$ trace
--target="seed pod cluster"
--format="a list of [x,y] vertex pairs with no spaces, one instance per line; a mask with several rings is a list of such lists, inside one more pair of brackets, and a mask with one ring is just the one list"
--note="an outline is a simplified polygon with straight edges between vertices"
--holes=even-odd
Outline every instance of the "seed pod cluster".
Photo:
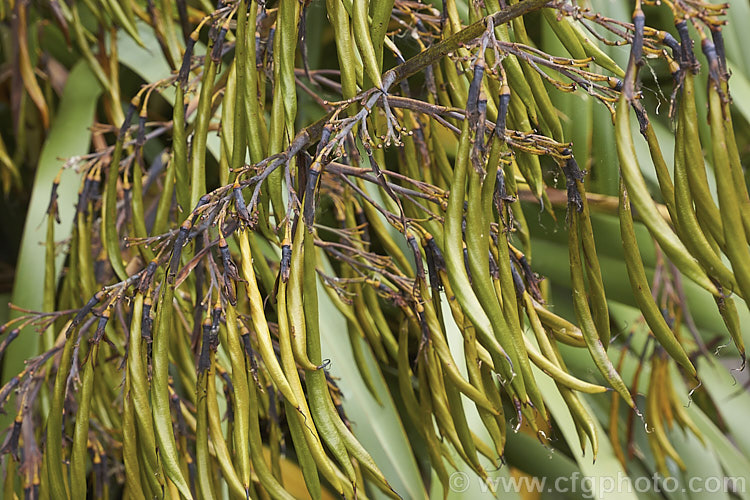
[[[325,0],[325,10],[336,39],[337,70],[312,68],[307,58],[306,2],[238,0],[200,11],[179,0],[163,0],[145,14],[136,2],[102,0],[97,22],[114,24],[139,41],[134,15],[147,16],[173,75],[141,87],[124,115],[117,105],[109,117],[116,139],[80,160],[81,185],[65,274],[57,285],[55,267],[56,186],[48,207],[45,301],[54,312],[29,312],[5,326],[0,354],[26,325],[44,329],[44,351],[0,390],[0,406],[18,391],[19,413],[0,452],[31,470],[49,497],[64,499],[126,492],[128,497],[217,498],[225,488],[231,498],[295,498],[283,469],[292,461],[310,497],[366,497],[376,488],[393,499],[400,496],[360,438],[367,431],[346,418],[347,394],[337,386],[336,364],[324,339],[346,339],[364,385],[380,405],[396,403],[446,493],[459,460],[489,484],[488,468],[500,468],[510,432],[523,428],[547,445],[556,426],[541,377],[548,379],[570,415],[582,449],[596,456],[602,437],[586,399],[611,391],[610,438],[620,457],[620,407],[652,429],[647,440],[659,471],[668,474],[667,458],[684,467],[666,432],[674,424],[701,435],[671,389],[673,376],[696,380],[693,347],[681,336],[681,303],[666,293],[684,276],[711,293],[739,353],[745,357],[735,300],[750,296],[750,204],[729,109],[728,76],[719,25],[724,10],[696,0],[670,2],[679,38],[649,27],[638,0],[631,23],[609,19],[573,4],[541,0],[468,2],[470,24],[465,26],[453,0],[441,11],[415,1]],[[631,292],[653,340],[647,397],[638,400],[638,373],[629,387],[621,370],[630,343],[616,339],[591,214],[608,203],[617,214]],[[621,178],[619,198],[587,194],[587,163],[575,157],[553,98],[555,92],[588,94],[612,113]],[[564,222],[572,303],[571,318],[556,313],[543,279],[535,272],[530,225],[521,206],[522,197]],[[674,74],[675,149],[671,173],[641,100],[637,73],[645,57],[662,59]],[[635,153],[630,110],[634,109],[654,164],[664,205],[659,207],[650,194]],[[674,271],[650,283],[636,236],[635,220],[643,223]],[[540,8],[542,21],[567,55],[549,55],[534,46],[523,16]],[[708,71],[709,144],[701,144],[694,80],[698,71]],[[632,50],[625,70],[605,54],[592,22]],[[324,300],[345,318],[347,332],[328,332],[320,311]],[[154,93],[173,100],[169,122],[150,121]],[[596,370],[586,374],[568,367],[564,352],[578,349]],[[119,103],[117,83],[90,54],[112,103]],[[699,69],[687,24],[696,27],[709,68]],[[170,137],[159,158],[161,171],[148,164],[149,145]],[[322,117],[313,122],[301,107],[303,92],[322,108]],[[88,43],[75,5],[64,5],[82,45]],[[702,149],[710,150],[718,197],[712,198]],[[408,34],[420,53],[406,60],[397,41]],[[24,418],[25,408],[46,408],[45,418]],[[468,407],[475,409],[483,428],[474,428]],[[609,358],[615,344],[622,354],[617,365]],[[218,128],[222,138],[214,149],[210,135]],[[399,63],[386,70],[389,51]],[[31,492],[34,480],[23,478],[22,487]],[[424,89],[416,89],[419,73],[425,75]]]

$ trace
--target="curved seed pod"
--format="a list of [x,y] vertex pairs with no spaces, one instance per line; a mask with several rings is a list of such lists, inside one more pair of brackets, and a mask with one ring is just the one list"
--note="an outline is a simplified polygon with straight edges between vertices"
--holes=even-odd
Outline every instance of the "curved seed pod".
[[355,314],[351,305],[344,302],[335,290],[326,286],[324,289],[332,303],[347,320],[347,330],[354,358],[360,373],[366,386],[372,395],[380,403],[379,397],[368,365],[365,360],[361,339],[365,339],[365,334]]
[[464,451],[454,425],[447,403],[447,398],[441,378],[434,377],[436,369],[432,369],[427,366],[428,362],[428,349],[423,349],[419,354],[417,365],[417,375],[418,385],[420,392],[420,405],[424,411],[428,408],[430,409],[429,418],[434,416],[440,435],[450,443],[458,453],[462,460],[468,463],[469,461]]
[[[125,482],[130,493],[135,499],[142,500],[146,499],[144,492],[148,490],[148,486],[142,483],[142,472],[139,467],[138,450],[138,445],[136,440],[132,439],[123,439],[123,461],[125,469]],[[126,373],[125,391],[123,401],[123,431],[124,435],[136,436],[136,431],[134,409],[130,394],[130,375]]]
[[131,7],[128,1],[123,2],[119,2],[112,0],[102,0],[103,3],[106,3],[118,26],[121,26],[135,42],[142,47],[145,47],[136,27],[136,21]]
[[[555,108],[544,85],[541,75],[525,61],[521,61],[523,72],[525,79],[531,88],[533,95],[542,118],[542,123],[548,128],[544,132],[554,139],[559,142],[564,142],[563,129]],[[521,16],[513,20],[513,30],[516,40],[521,43],[528,46],[533,46],[526,32],[524,20]],[[513,83],[509,76],[509,83]]]
[[[472,289],[463,261],[462,238],[461,231],[463,206],[465,194],[470,144],[470,135],[468,131],[468,121],[465,121],[462,131],[447,210],[445,218],[444,251],[449,280],[454,292],[466,315],[476,327],[478,339],[490,352],[493,357],[495,368],[500,371],[506,380],[510,380],[524,402],[528,399],[523,382],[522,377],[514,377],[512,356],[517,354],[512,348],[508,354],[500,344],[504,344],[510,349],[513,343],[507,330],[493,331],[493,327]],[[502,338],[496,338],[495,334],[501,334]]]
[[569,239],[569,252],[574,309],[590,354],[600,372],[615,391],[619,393],[631,408],[635,408],[635,404],[626,386],[612,364],[597,334],[595,325],[587,302],[583,279],[583,271],[579,247],[578,222],[574,213],[570,218]]
[[[598,450],[598,437],[593,418],[583,406],[577,396],[569,385],[554,377],[558,389],[566,404],[575,424],[582,450],[585,454],[586,438],[591,442],[594,461]],[[555,345],[551,343],[534,309],[530,295],[524,291],[524,300],[529,321],[544,357],[556,368],[562,373],[567,373],[567,369]],[[576,385],[580,385],[580,381],[576,381]],[[539,357],[543,355],[536,353]],[[583,382],[588,385],[597,386]]]
[[[613,393],[610,402],[608,435],[613,448],[614,453],[620,463],[625,467],[626,459],[621,443],[620,434],[620,398],[617,393]],[[620,356],[616,367],[618,372],[622,371],[623,364],[628,350],[624,348],[620,351]],[[629,337],[625,345],[629,344]]]
[[[567,388],[560,387],[562,395],[578,429],[579,438],[582,448],[582,452],[585,452],[585,446],[583,434],[587,437],[592,447],[592,453],[594,461],[598,452],[598,432],[594,418],[590,413],[583,405],[578,395]],[[552,343],[552,349],[557,363],[562,369],[568,371],[556,345]],[[613,392],[615,397],[619,396]]]
[[732,268],[738,285],[743,297],[750,297],[750,251],[742,222],[739,202],[734,184],[730,161],[728,157],[725,130],[725,120],[721,105],[721,98],[716,87],[710,83],[709,88],[709,112],[713,155],[714,159],[714,169],[717,185],[717,192],[719,199],[719,208],[724,225],[724,232],[726,243],[726,254],[732,264]]
[[543,17],[567,51],[574,59],[586,59],[587,55],[579,39],[571,25],[564,19],[558,19],[556,11],[550,8],[544,8],[542,11]]
[[[488,366],[481,360],[473,326],[468,324],[460,308],[454,300],[449,300],[449,306],[457,325],[461,328],[464,341],[464,354],[470,383],[482,392],[491,405],[491,411],[477,404],[477,410],[495,446],[497,452],[502,455],[506,437],[505,430],[506,426],[502,404],[490,371],[485,375],[482,369]],[[431,341],[441,336],[441,332],[431,328]],[[450,285],[446,282],[446,295],[451,295]]]
[[203,332],[201,344],[201,352],[198,363],[197,395],[196,420],[196,464],[198,491],[203,498],[215,498],[215,491],[211,471],[208,436],[209,432],[208,421],[208,378],[214,376],[212,368],[214,355],[211,343],[211,323],[208,315],[202,327]]
[[[507,436],[507,422],[505,418],[504,410],[500,394],[497,385],[496,378],[489,365],[480,361],[480,373],[483,385],[488,398],[493,404],[493,406],[499,409],[499,413],[495,417],[501,436],[500,437],[503,447],[497,452],[501,452],[504,447]],[[481,361],[481,355],[479,357]]]
[[[368,224],[369,233],[382,245],[387,253],[396,263],[402,272],[408,275],[413,275],[413,270],[410,262],[406,257],[402,250],[393,238],[390,231],[381,220],[381,215],[375,207],[369,203],[363,203],[362,208],[365,214]],[[358,188],[365,189],[364,182],[358,178]]]
[[660,215],[649,193],[638,164],[630,128],[630,118],[627,98],[624,93],[618,103],[615,118],[617,150],[622,176],[631,198],[631,202],[641,215],[643,220],[650,232],[670,259],[681,272],[708,291],[715,295],[719,293],[717,288],[706,275],[697,262],[689,253],[683,244]]
[[684,349],[670,329],[653,297],[649,286],[635,235],[629,197],[623,181],[620,182],[620,227],[625,257],[625,262],[635,300],[649,327],[661,346],[689,373],[695,377],[696,370]]
[[[652,449],[656,457],[664,454],[672,458],[679,467],[684,470],[686,466],[667,437],[661,417],[664,411],[663,405],[659,404],[660,395],[664,386],[668,381],[665,377],[665,373],[660,366],[667,360],[661,360],[660,356],[657,352],[652,360],[652,367],[647,396],[647,422],[651,427],[652,431],[650,434],[654,437],[649,439]],[[666,464],[662,463],[661,473],[667,475],[669,474]],[[663,462],[663,457],[656,462]]]
[[373,3],[371,13],[372,17],[370,33],[374,52],[378,63],[377,69],[378,73],[382,71],[383,45],[393,8],[394,4],[394,0],[387,0],[385,1],[377,1]]
[[185,114],[184,93],[183,84],[176,85],[175,98],[173,109],[173,128],[171,164],[173,164],[176,200],[179,209],[177,215],[177,221],[182,222],[188,214],[186,209],[190,206],[189,176],[186,128],[185,121]]
[[377,327],[373,318],[367,308],[364,300],[362,287],[357,284],[353,288],[355,292],[352,300],[354,313],[365,337],[373,352],[380,361],[387,362],[388,358],[381,336],[380,331]]
[[640,127],[640,131],[647,142],[652,162],[654,166],[663,201],[673,221],[676,217],[674,186],[671,177],[670,170],[667,166],[655,132],[646,112],[638,101],[634,101],[632,105],[635,111]]
[[[500,410],[495,414],[477,406],[477,410],[480,417],[495,447],[496,453],[502,457],[503,454],[506,436],[504,431],[505,425],[502,403],[496,399],[495,401],[490,401],[494,408],[498,408]],[[476,346],[476,341],[473,331],[464,333],[464,348],[466,364],[470,382],[477,387],[480,392],[487,393],[484,380],[481,372],[481,364]],[[494,383],[489,386],[489,392],[494,392],[496,389]],[[468,325],[468,331],[474,328]],[[488,395],[487,400],[491,399]]]
[[[299,419],[292,417],[287,419],[287,423],[298,460],[308,492],[313,499],[317,500],[321,498],[322,492],[317,466],[306,440],[302,424]],[[291,415],[297,411],[285,402],[286,411]]]
[[[583,182],[583,174],[572,156],[566,160],[565,172],[570,188],[574,186],[581,203],[580,213],[571,215],[579,218],[581,242],[588,280],[589,288],[589,298],[594,322],[600,339],[606,351],[611,335],[609,313],[599,261],[597,255],[587,198]],[[570,190],[568,195],[570,200]]]
[[258,276],[260,280],[260,284],[265,290],[269,292],[274,289],[275,281],[274,275],[270,268],[269,264],[260,248],[258,236],[254,231],[248,235],[249,245],[253,255],[257,255],[259,257],[253,259],[252,262],[254,271]]
[[700,431],[690,415],[685,408],[685,403],[679,399],[678,391],[674,390],[669,390],[665,392],[670,400],[675,419],[684,430],[689,429],[701,442],[705,444],[705,440],[702,432]]
[[535,311],[545,328],[553,334],[558,341],[573,347],[586,347],[585,341],[579,328],[575,325],[569,322],[563,318],[553,313],[532,298],[533,307]]
[[[144,238],[148,236],[146,227],[143,200],[142,168],[145,168],[143,153],[143,147],[145,143],[145,126],[147,115],[148,95],[143,104],[139,118],[136,142],[135,159],[130,166],[132,173],[133,183],[130,197],[132,217],[131,216],[133,230],[129,232],[139,238]],[[153,251],[145,245],[139,245],[138,250],[145,261],[150,262],[154,257]]]
[[120,280],[127,280],[127,273],[123,264],[119,248],[119,240],[116,226],[117,212],[116,208],[117,198],[117,181],[119,177],[119,167],[122,156],[123,145],[130,123],[131,118],[137,106],[137,97],[129,106],[125,119],[121,126],[112,156],[109,169],[102,207],[103,235],[108,257],[113,269]]
[[397,342],[394,337],[384,313],[382,309],[375,290],[368,286],[363,288],[363,295],[365,306],[372,318],[380,334],[385,349],[391,357],[391,359],[395,359],[397,355]]
[[340,420],[330,399],[324,368],[317,368],[323,364],[322,358],[318,316],[317,282],[315,269],[316,263],[313,234],[304,231],[298,235],[302,241],[301,248],[304,254],[304,258],[301,262],[303,279],[301,285],[304,296],[303,320],[308,331],[306,350],[310,355],[316,368],[305,372],[305,377],[311,413],[316,426],[321,430],[322,437],[356,489],[356,478],[344,443],[336,427],[335,420]]
[[[190,206],[193,207],[197,205],[200,199],[206,192],[206,177],[205,164],[208,128],[212,112],[212,100],[213,84],[216,77],[217,64],[212,57],[207,57],[201,83],[201,89],[196,112],[196,118],[188,169],[190,173]],[[207,54],[211,53],[215,45],[212,39],[207,48]]]
[[[675,187],[675,207],[677,212],[674,223],[687,247],[701,264],[710,276],[715,278],[722,286],[734,291],[737,287],[733,274],[722,262],[704,233],[693,209],[693,201],[698,205],[698,200],[691,197],[687,171],[697,170],[695,165],[688,166],[688,159],[692,153],[687,151],[687,144],[693,138],[688,138],[688,132],[685,128],[685,119],[683,109],[681,109],[675,145],[674,173]],[[714,222],[708,222],[708,226],[712,226]],[[721,224],[718,229],[723,232]],[[707,191],[704,196],[710,196]],[[690,78],[686,76],[686,81]]]
[[[246,13],[248,9],[247,0],[241,0],[237,5],[237,24],[234,63],[236,67],[236,88],[240,90],[235,93],[233,124],[236,131],[232,136],[233,140],[231,162],[232,170],[237,171],[244,165],[248,142],[247,123],[251,118],[246,112],[246,107],[245,103],[248,72],[246,66],[248,61],[247,48],[250,39],[254,40],[254,37],[248,37],[247,31],[248,17]],[[227,185],[228,175],[220,182]],[[221,172],[222,178],[225,173]]]
[[734,300],[730,297],[715,297],[718,309],[734,343],[740,354],[744,369],[744,363],[746,358],[744,340],[739,318]]
[[[429,330],[429,339],[436,354],[441,363],[444,375],[456,388],[479,406],[493,413],[497,413],[498,411],[481,391],[464,378],[458,369],[447,342],[443,336],[442,329],[437,321],[434,310],[429,302],[425,302],[421,321],[426,323],[425,327]],[[449,293],[451,289],[446,288],[446,292]],[[415,322],[419,321],[414,318]]]
[[[730,107],[731,99],[722,99],[725,136],[727,148],[732,173],[737,191],[737,196],[740,203],[742,219],[743,224],[746,235],[750,234],[750,197],[744,179],[744,171],[741,163],[733,126]],[[724,94],[728,95],[729,90],[727,80],[728,76],[724,75],[720,86]]]
[[[694,77],[690,72],[686,72],[683,77],[678,114],[678,125],[675,148],[675,167],[682,164],[682,170],[686,172],[690,191],[701,226],[706,233],[712,235],[722,248],[724,247],[723,221],[709,189],[698,127],[698,116],[695,103]],[[716,276],[726,283],[724,276]],[[683,155],[677,154],[679,149]],[[675,221],[680,220],[679,215]]]
[[595,461],[598,453],[598,435],[595,423],[594,418],[583,406],[577,395],[570,390],[565,388],[561,388],[560,392],[576,424],[580,429],[578,431],[582,449],[585,454],[585,444],[581,431],[587,437],[592,447],[592,459]]
[[307,232],[299,219],[296,224],[294,239],[291,248],[291,256],[289,280],[286,287],[288,291],[287,304],[290,324],[291,344],[296,362],[306,370],[317,370],[317,366],[308,358],[306,334],[307,331],[303,307],[305,247],[303,243]]
[[434,352],[428,348],[425,353],[427,358],[425,364],[431,387],[442,387],[445,398],[440,400],[433,396],[433,403],[443,405],[447,411],[465,460],[480,477],[485,478],[486,472],[478,460],[477,449],[469,428],[461,400],[458,392],[452,384],[445,382]]
[[[286,301],[287,294],[286,289],[287,285],[280,280],[277,297],[278,301],[279,348],[283,371],[299,404],[296,412],[290,413],[289,418],[297,418],[300,424],[311,455],[315,461],[319,470],[324,476],[341,495],[344,491],[344,486],[339,480],[330,461],[325,453],[317,427],[317,422],[314,421],[303,390],[292,351],[291,346],[291,337],[288,330],[289,326],[288,311]],[[349,460],[346,451],[339,447],[332,452],[344,454],[340,461]],[[351,482],[355,476],[349,461],[350,471],[349,479]],[[309,374],[306,372],[306,381]]]
[[[413,375],[409,365],[408,352],[408,321],[402,320],[399,333],[398,376],[400,392],[412,422],[417,430],[424,436],[431,464],[444,488],[449,484],[449,478],[442,455],[439,439],[435,432],[431,408],[428,399],[424,398],[417,400],[413,385]],[[424,422],[428,422],[428,425],[419,425]]]
[[[517,151],[514,157],[514,163],[532,189],[532,191],[537,199],[542,200],[546,195],[541,167],[538,156],[522,151]],[[508,122],[509,126],[519,131],[528,132],[533,130],[531,124],[528,120],[522,105],[521,98],[515,93],[511,93],[511,97],[509,105]]]
[[408,330],[409,322],[405,317],[401,322],[399,329],[399,348],[397,360],[397,364],[399,388],[400,393],[408,414],[415,426],[419,431],[423,431],[425,427],[417,425],[422,419],[420,415],[420,404],[414,391],[414,376],[411,369],[409,359],[409,347]]
[[90,342],[90,348],[84,363],[84,369],[81,384],[79,403],[76,413],[76,418],[70,462],[70,474],[71,480],[70,484],[71,496],[75,498],[84,498],[86,494],[86,481],[85,476],[86,462],[89,438],[88,434],[89,428],[89,417],[91,413],[92,398],[94,387],[94,371],[97,361],[100,340],[104,334],[104,329],[109,319],[110,313],[109,305],[98,322],[96,332]]
[[[503,59],[502,64],[507,76],[507,84],[513,89],[513,93],[519,97],[519,101],[525,109],[525,113],[520,110],[519,117],[523,116],[531,124],[537,125],[539,121],[537,115],[537,108],[542,111],[542,118],[546,121],[552,117],[545,115],[547,110],[541,110],[545,99],[543,93],[539,93],[540,88],[536,85],[542,81],[535,81],[535,77],[529,75],[517,57],[509,54]],[[496,25],[495,33],[499,40],[506,42],[511,41],[508,32],[506,25]],[[488,12],[497,12],[501,10],[498,0],[488,0],[486,4]],[[549,127],[554,130],[554,123],[548,123]],[[531,130],[530,126],[520,130]]]
[[[218,464],[233,496],[237,498],[247,498],[248,493],[234,467],[233,460],[222,431],[222,420],[217,398],[215,374],[215,354],[209,352],[209,359],[210,365],[207,371],[206,398],[209,431],[211,440]],[[256,410],[250,409],[248,413],[249,431],[248,438],[252,457],[253,440],[253,425],[252,416]],[[252,458],[253,470],[261,480],[266,477],[262,474],[261,464]],[[215,333],[212,333],[209,345],[216,347]],[[251,384],[248,389],[254,393],[255,389]],[[232,431],[230,425],[228,431]]]
[[188,499],[193,498],[189,487],[178,462],[179,453],[176,446],[170,405],[169,386],[169,348],[173,308],[174,286],[163,283],[154,328],[153,351],[153,368],[151,398],[151,406],[155,430],[156,442],[159,450],[159,454],[165,473],[179,491],[180,495]]
[[134,406],[135,420],[138,430],[140,448],[141,454],[144,458],[143,468],[152,491],[163,491],[163,477],[158,461],[153,423],[150,406],[147,369],[143,361],[145,356],[142,352],[142,345],[145,335],[150,339],[151,334],[142,328],[143,324],[150,325],[150,316],[151,302],[148,298],[148,308],[144,304],[144,295],[140,292],[134,297],[132,312],[132,319],[130,327],[130,338],[128,344],[128,371],[130,379],[130,397]]
[[[262,105],[265,101],[265,96],[259,97],[263,95],[261,79],[261,72],[257,65],[252,63],[259,55],[254,28],[255,24],[251,24],[245,30],[246,58],[250,61],[245,63],[245,96],[244,101],[246,110],[245,114],[247,139],[250,159],[253,163],[257,163],[266,157],[267,151],[265,138],[267,131],[262,110]],[[247,15],[249,20],[257,20],[259,15],[258,10],[259,4],[258,0],[250,0]]]
[[[346,426],[337,412],[330,395],[324,373],[322,368],[312,372],[307,371],[306,376],[310,398],[311,409],[316,423],[320,421],[327,421],[335,427],[349,455],[357,461],[378,487],[388,495],[398,497],[390,486],[370,455]],[[305,303],[304,308],[305,320],[309,330],[307,341],[308,351],[314,362],[319,360],[322,366],[322,354],[320,340],[317,292],[316,263],[314,241],[312,234],[305,232],[304,239],[304,283]],[[334,442],[329,444],[328,438],[334,436],[332,432],[324,432],[323,437],[329,447],[341,446]],[[346,472],[347,464],[341,464]],[[318,398],[314,394],[317,389],[319,393]],[[344,454],[339,451],[338,455],[343,458]],[[316,383],[321,387],[315,388]],[[355,479],[355,489],[357,484]]]
[[581,392],[594,394],[599,393],[606,392],[608,388],[598,385],[589,383],[576,378],[558,367],[555,363],[543,355],[525,338],[525,347],[532,362],[535,364],[558,383],[564,386]]
[[496,178],[495,172],[498,170],[501,141],[494,140],[487,166],[487,175],[482,183],[479,173],[472,169],[469,174],[468,206],[466,217],[466,245],[471,248],[468,255],[469,267],[475,280],[473,285],[480,302],[496,328],[502,328],[503,320],[513,340],[513,348],[517,353],[519,371],[523,378],[526,390],[532,403],[545,420],[547,416],[543,400],[532,373],[528,357],[523,346],[522,333],[511,272],[507,244],[503,234],[498,238],[499,270],[500,283],[502,290],[500,297],[503,301],[501,310],[498,296],[494,292],[489,273],[489,261],[490,249],[488,233],[491,219],[485,214],[490,214],[492,209],[492,195]]
[[[363,62],[364,70],[368,79],[372,86],[384,90],[377,57],[368,26],[369,0],[352,2],[351,23],[357,47]],[[371,86],[365,84],[365,88]]]
[[166,154],[162,154],[161,161],[168,163],[166,177],[165,175],[163,190],[158,202],[153,227],[152,225],[151,236],[165,233],[169,222],[170,211],[173,205],[173,197],[176,183],[175,178],[176,163],[172,158],[168,158]]
[[381,404],[374,381],[373,377],[364,354],[363,342],[365,335],[359,323],[355,321],[347,320],[347,326],[350,343],[355,362],[366,386],[371,395]]
[[[300,10],[300,2],[293,0],[282,0],[279,4],[279,8],[275,35],[273,39],[274,69],[273,103],[272,104],[268,154],[282,153],[286,138],[294,135],[294,120],[297,115],[297,107],[296,86],[294,72],[294,63],[296,56]],[[268,177],[268,188],[274,215],[277,221],[283,221],[285,212],[283,200],[282,169],[276,168]],[[293,158],[290,163],[294,162]]]
[[95,286],[94,266],[92,262],[91,247],[91,229],[92,217],[80,212],[77,214],[76,235],[77,240],[77,256],[79,273],[78,275],[79,285],[81,293],[84,297],[93,295]]
[[240,335],[237,322],[237,313],[234,307],[229,304],[225,304],[224,310],[226,322],[226,337],[222,337],[222,341],[226,340],[226,345],[222,346],[229,356],[231,363],[231,378],[234,391],[234,423],[233,430],[235,462],[239,464],[239,473],[245,489],[249,489],[251,471],[250,458],[248,445],[249,439],[249,429],[247,404],[249,404],[249,383],[247,377],[245,364],[246,360],[244,348],[240,340]]
[[63,462],[63,406],[65,398],[67,379],[70,372],[74,344],[76,340],[76,336],[72,330],[72,322],[68,322],[62,330],[66,332],[66,338],[55,381],[48,420],[46,426],[46,466],[49,482],[50,494],[56,498],[65,499],[69,498],[64,478],[65,474]]
[[244,281],[250,307],[253,324],[258,340],[260,355],[273,382],[292,406],[299,407],[297,399],[275,355],[273,345],[263,309],[263,301],[260,294],[252,264],[253,260],[247,230],[241,230],[236,234],[239,241],[241,260],[242,258],[241,273]]
[[258,410],[259,406],[257,389],[250,384],[249,391],[249,421],[250,425],[249,430],[249,441],[251,453],[251,460],[261,486],[265,489],[272,498],[276,500],[294,500],[293,496],[287,492],[284,488],[271,473],[263,455],[263,443],[260,431],[258,416]]
[[579,42],[587,57],[591,58],[598,65],[620,78],[624,78],[625,72],[618,64],[591,39],[579,25],[567,17],[565,17],[560,21],[567,24],[571,27],[571,32],[575,35]]

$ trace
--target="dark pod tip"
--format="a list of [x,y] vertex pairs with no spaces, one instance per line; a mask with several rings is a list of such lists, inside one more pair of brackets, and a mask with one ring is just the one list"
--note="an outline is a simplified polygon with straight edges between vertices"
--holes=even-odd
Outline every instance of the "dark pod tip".
[[701,43],[701,48],[708,62],[709,72],[711,78],[716,85],[721,81],[721,76],[722,72],[720,60],[718,56],[715,44],[707,38],[704,38]]
[[146,116],[139,116],[136,144],[138,147],[142,147],[146,141],[145,126],[147,118]]
[[412,234],[407,234],[407,242],[414,256],[415,261],[415,265],[418,279],[424,280],[424,268],[421,254],[418,243],[416,239]]
[[645,21],[645,16],[642,10],[638,8],[633,15],[634,34],[632,43],[631,54],[636,65],[640,66],[643,62],[643,45]]
[[315,217],[316,204],[315,199],[317,191],[318,178],[321,172],[316,168],[312,168],[308,170],[308,177],[305,189],[303,213],[304,222],[309,231],[312,231]]
[[288,281],[290,274],[290,269],[292,253],[291,245],[286,241],[282,246],[281,252],[280,267],[280,277],[283,283],[285,283]]
[[583,182],[584,176],[572,154],[566,161],[563,171],[565,175],[567,192],[568,204],[576,209],[579,213],[583,211],[583,200],[578,187],[578,182]]
[[178,75],[178,82],[180,86],[184,88],[187,84],[188,79],[190,72],[192,61],[192,54],[194,46],[196,42],[192,37],[188,37],[186,44],[185,51],[180,69]]
[[210,58],[214,63],[218,63],[221,58],[223,50],[224,41],[227,33],[227,28],[223,26],[216,37],[211,53]]
[[722,71],[724,78],[728,78],[728,74],[724,42],[723,34],[722,30],[720,26],[716,26],[711,28],[711,34],[712,38],[719,61],[721,71]]
[[125,117],[118,134],[118,141],[122,142],[125,138],[134,114],[136,110],[136,103],[130,102],[126,111]]

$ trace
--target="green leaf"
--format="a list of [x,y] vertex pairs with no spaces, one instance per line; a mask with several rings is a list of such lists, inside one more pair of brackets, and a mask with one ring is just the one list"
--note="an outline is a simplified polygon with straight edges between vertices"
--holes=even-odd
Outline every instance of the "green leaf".
[[[707,442],[707,448],[713,451],[717,456],[728,477],[735,478],[736,482],[743,481],[745,485],[750,484],[750,462],[747,457],[741,454],[728,439],[702,411],[695,405],[691,405],[688,410],[696,425],[702,433]],[[746,499],[750,498],[750,490],[740,488],[737,493],[741,498]]]
[[746,456],[750,456],[750,435],[747,431],[747,424],[745,420],[750,413],[750,395],[743,388],[731,375],[726,367],[711,359],[700,358],[697,366],[699,375],[718,410],[724,418],[724,422],[738,447]]
[[[482,498],[494,498],[498,496],[509,499],[519,498],[515,484],[508,467],[502,467],[496,470],[483,456],[479,458],[487,472],[488,478],[487,484],[461,459],[452,447],[449,448],[454,451],[453,458],[459,470],[449,473],[449,483],[450,490],[447,494],[447,498],[452,500]],[[463,337],[452,315],[447,297],[443,294],[441,298],[442,313],[444,320],[447,340],[453,358],[463,377],[468,378],[463,345]],[[466,397],[462,396],[464,410],[469,427],[475,434],[492,448],[492,442],[476,409],[476,405]],[[442,498],[443,494],[442,486],[433,471],[431,498]]]
[[[691,432],[683,433],[678,430],[673,430],[669,435],[671,441],[686,466],[686,470],[682,472],[680,489],[686,492],[689,498],[695,500],[701,499],[712,500],[729,499],[727,493],[723,491],[713,491],[714,481],[723,479],[723,472],[714,452],[711,448],[705,448]],[[670,485],[665,482],[665,486]]]
[[[720,463],[726,476],[735,480],[737,485],[744,481],[744,485],[750,484],[750,462],[727,437],[696,404],[691,404],[687,391],[681,376],[675,376],[674,366],[672,379],[676,393],[683,395],[682,400],[687,412],[699,430],[705,442],[706,446],[699,444],[705,452],[714,454]],[[739,487],[736,493],[740,498],[750,499],[750,492],[746,487]],[[725,418],[740,419],[744,416],[732,414],[722,411]],[[699,373],[706,373],[705,369],[701,371],[703,363],[699,361]]]
[[[586,492],[586,498],[629,499],[638,499],[631,489],[621,487],[620,480],[624,481],[627,475],[615,455],[606,433],[597,420],[593,420],[599,440],[599,449],[595,462],[591,454],[591,447],[587,446],[588,456],[581,451],[574,423],[568,409],[553,380],[536,367],[532,366],[536,380],[548,409],[557,425],[556,429],[563,437],[567,443],[584,477],[591,478],[586,480],[585,485],[592,488]],[[594,416],[585,400],[581,399],[581,403],[590,415]],[[609,483],[613,483],[612,489]],[[620,491],[608,491],[614,489]]]
[[742,72],[732,61],[727,61],[728,67],[732,76],[730,80],[730,93],[733,98],[732,103],[735,109],[739,111],[746,121],[750,122],[750,74]]
[[732,60],[736,62],[740,73],[750,74],[750,53],[747,49],[750,45],[750,33],[744,20],[750,19],[750,3],[745,0],[729,0],[730,6],[727,26],[723,26],[726,52],[732,56]]
[[[93,123],[95,110],[101,89],[96,79],[86,63],[81,61],[71,70],[53,123],[42,151],[36,173],[21,245],[11,301],[17,306],[39,311],[42,307],[41,287],[44,281],[45,267],[45,249],[44,244],[46,233],[44,222],[54,179],[63,163],[62,159],[66,159],[88,151],[91,135],[90,128]],[[79,182],[79,176],[68,168],[62,175],[57,193],[61,223],[56,226],[55,237],[57,241],[68,239],[72,229]],[[24,368],[24,360],[36,354],[39,340],[36,332],[27,328],[8,349],[2,369],[4,382]],[[65,255],[59,255],[55,260],[58,273]],[[0,422],[0,426],[5,427],[9,421],[7,415]]]
[[362,444],[369,452],[395,491],[405,498],[426,498],[427,494],[424,489],[421,477],[402,423],[381,373],[367,345],[362,345],[378,395],[383,404],[379,405],[367,388],[355,363],[346,331],[346,320],[329,299],[324,290],[320,289],[318,294],[320,311],[320,326],[323,355],[324,359],[331,359],[330,372],[336,378],[343,395],[343,404],[354,433]]

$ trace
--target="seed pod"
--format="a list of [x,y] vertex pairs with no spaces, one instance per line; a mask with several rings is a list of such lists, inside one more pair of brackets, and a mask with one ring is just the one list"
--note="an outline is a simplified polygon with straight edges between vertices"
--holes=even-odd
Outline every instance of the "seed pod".
[[631,408],[635,408],[635,404],[630,393],[618,373],[613,367],[599,338],[586,297],[583,281],[583,271],[579,248],[578,219],[574,216],[570,218],[571,223],[569,231],[569,248],[571,279],[573,290],[574,308],[588,349],[597,367],[606,380]]
[[667,324],[652,295],[646,276],[634,230],[629,197],[623,182],[621,180],[620,191],[620,227],[625,255],[625,261],[635,300],[652,332],[663,348],[691,375],[695,375],[696,371],[687,354]]
[[627,99],[624,95],[620,99],[616,113],[616,141],[622,176],[634,207],[638,210],[650,232],[673,263],[687,276],[714,295],[719,293],[717,289],[677,237],[658,212],[653,201],[650,196],[636,159],[635,149],[632,140]]

